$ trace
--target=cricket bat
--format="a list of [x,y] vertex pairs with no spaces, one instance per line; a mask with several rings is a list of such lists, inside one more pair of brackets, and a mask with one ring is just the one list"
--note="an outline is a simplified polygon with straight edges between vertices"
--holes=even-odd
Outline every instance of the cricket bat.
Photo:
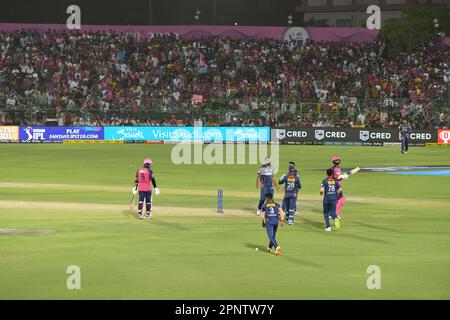
[[[134,200],[136,195],[137,194],[133,193],[130,205],[130,210],[133,210],[134,202]],[[137,185],[134,187],[137,188]]]
[[355,167],[355,168],[351,170],[346,172],[347,175],[350,176],[360,171],[360,167]]

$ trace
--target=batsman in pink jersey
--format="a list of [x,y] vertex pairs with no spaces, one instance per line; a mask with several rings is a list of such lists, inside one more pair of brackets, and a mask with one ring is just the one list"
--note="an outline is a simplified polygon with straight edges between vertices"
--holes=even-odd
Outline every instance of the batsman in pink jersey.
[[[340,164],[341,160],[339,156],[337,155],[336,155],[332,157],[333,167],[331,168],[333,171],[333,178],[339,181],[339,182],[342,186],[342,181],[345,176],[341,171]],[[341,191],[338,195],[336,209],[336,214],[337,218],[340,218],[340,213],[343,206],[346,200],[345,196],[344,195]]]
[[155,189],[155,194],[159,194],[159,190],[156,185],[154,174],[150,167],[153,161],[149,159],[144,159],[144,166],[138,169],[136,173],[136,177],[135,182],[137,185],[139,193],[139,198],[138,211],[139,219],[143,219],[143,215],[142,213],[144,200],[146,204],[146,217],[149,218],[151,217],[152,200],[152,184]]

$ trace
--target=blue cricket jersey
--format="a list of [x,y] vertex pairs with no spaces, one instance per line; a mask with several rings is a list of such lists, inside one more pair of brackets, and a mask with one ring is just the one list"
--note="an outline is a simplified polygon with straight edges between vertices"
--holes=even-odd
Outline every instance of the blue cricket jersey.
[[272,165],[262,165],[258,171],[258,176],[262,184],[263,188],[267,189],[271,189],[273,187],[272,182],[273,171],[274,172]]
[[339,183],[336,179],[330,177],[323,180],[321,185],[324,189],[324,196],[323,200],[326,201],[331,200],[336,201],[338,197],[338,195],[337,190],[341,188],[340,184]]
[[286,173],[288,174],[283,175],[283,177],[279,180],[279,184],[285,184],[285,196],[293,196],[293,197],[297,196],[298,190],[301,189],[301,184],[299,175],[295,172],[294,173],[290,172]]
[[404,138],[409,139],[409,136],[412,131],[412,127],[410,125],[406,124],[403,124],[399,126],[400,134],[401,134],[401,138]]
[[265,213],[265,218],[266,224],[278,225],[279,218],[278,213],[281,206],[273,201],[268,202],[266,201],[261,211]]

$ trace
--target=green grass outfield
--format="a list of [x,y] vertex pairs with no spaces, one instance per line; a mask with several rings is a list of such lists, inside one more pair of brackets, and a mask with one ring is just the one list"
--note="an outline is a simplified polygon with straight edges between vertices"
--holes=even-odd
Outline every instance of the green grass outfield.
[[[296,225],[282,227],[277,235],[284,252],[278,257],[263,251],[268,237],[254,214],[259,194],[255,188],[256,165],[173,165],[170,158],[172,145],[99,145],[1,144],[0,149],[0,299],[7,299],[265,299],[435,299],[450,299],[450,177],[399,175],[383,172],[360,172],[343,184],[347,202],[343,209],[341,230],[325,233],[318,188],[333,154],[341,154],[343,168],[412,165],[450,165],[450,148],[411,148],[409,155],[401,155],[398,148],[382,147],[286,146],[280,148],[282,168],[277,178],[284,172],[289,160],[294,160],[300,169],[303,188],[299,198]],[[139,221],[129,207],[134,171],[145,157],[152,157],[161,195],[154,198],[154,219]],[[66,290],[66,267],[77,264],[81,269],[81,290]],[[381,269],[381,290],[369,290],[366,285],[368,265],[378,265]],[[224,189],[224,215],[216,215],[216,192],[219,187]]]

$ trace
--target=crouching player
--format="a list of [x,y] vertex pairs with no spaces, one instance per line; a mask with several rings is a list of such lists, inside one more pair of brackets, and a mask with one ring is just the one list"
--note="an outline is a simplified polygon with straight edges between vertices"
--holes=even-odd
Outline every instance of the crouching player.
[[149,218],[151,217],[152,202],[152,184],[155,189],[155,194],[157,195],[159,194],[159,190],[156,185],[154,174],[150,167],[153,161],[149,159],[144,159],[144,166],[138,169],[136,173],[136,177],[135,182],[137,184],[139,192],[139,196],[138,213],[139,219],[143,219],[143,215],[142,213],[144,200],[146,204],[146,217]]
[[265,196],[265,202],[262,208],[260,217],[262,222],[262,226],[265,227],[269,238],[269,243],[267,249],[268,252],[270,252],[272,248],[275,248],[275,255],[279,255],[281,252],[281,248],[276,240],[276,233],[278,228],[279,220],[281,221],[281,224],[283,224],[285,220],[285,216],[284,212],[279,204],[274,202],[272,193],[267,193]]
[[336,215],[336,209],[338,194],[342,192],[341,186],[337,180],[333,176],[333,170],[328,168],[327,173],[327,178],[323,180],[321,186],[320,191],[320,195],[323,195],[323,211],[326,227],[325,231],[329,232],[331,229],[329,219],[330,215],[334,219],[335,225],[338,230],[340,227],[340,222]]
[[298,190],[301,189],[301,184],[299,175],[297,171],[293,162],[290,162],[289,166],[288,173],[282,176],[278,183],[280,185],[285,183],[285,192],[282,207],[283,211],[285,211],[286,215],[287,224],[291,226],[294,222],[294,218],[296,211],[296,205],[298,193]]
[[270,157],[265,157],[265,164],[261,166],[257,173],[256,188],[259,189],[261,184],[260,198],[256,214],[259,216],[265,200],[265,195],[268,193],[274,194],[274,188],[278,190],[278,186],[275,181],[273,176],[274,172],[274,168],[271,165],[271,161]]
[[[333,178],[338,181],[339,181],[341,185],[342,183],[343,178],[344,180],[348,179],[348,175],[342,172],[340,167],[340,163],[341,161],[340,157],[336,155],[332,157],[332,161],[333,165],[332,169],[333,171]],[[340,216],[341,210],[346,200],[346,199],[343,193],[342,192],[338,194],[336,209],[336,215],[339,220]]]

